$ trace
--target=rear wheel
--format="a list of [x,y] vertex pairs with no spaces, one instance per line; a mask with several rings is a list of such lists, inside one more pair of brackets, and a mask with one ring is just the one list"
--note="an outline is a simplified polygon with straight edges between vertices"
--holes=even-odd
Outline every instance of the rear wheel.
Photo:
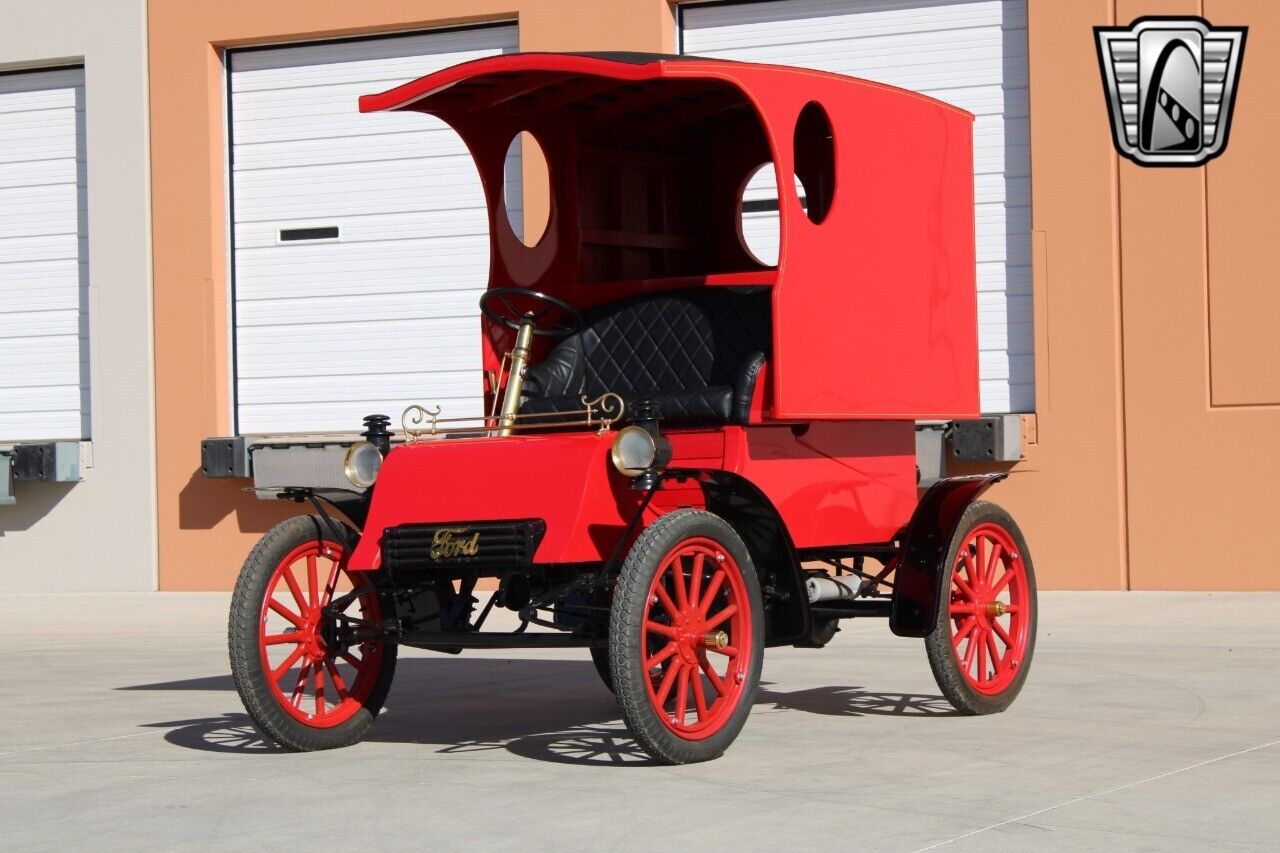
[[957,710],[967,714],[987,714],[1002,711],[1014,701],[1025,681],[1034,651],[1037,615],[1037,595],[1031,558],[1021,531],[1006,511],[991,502],[975,502],[966,511],[949,548],[947,566],[941,587],[941,608],[937,627],[925,640],[929,661],[939,688]]
[[265,534],[246,561],[234,591],[229,622],[229,649],[233,679],[247,711],[262,732],[286,749],[305,751],[342,747],[360,741],[384,702],[394,675],[396,646],[373,643],[345,646],[337,642],[325,610],[337,599],[347,603],[337,609],[351,617],[378,623],[382,618],[382,603],[377,592],[346,571],[347,549],[317,516],[300,516],[281,522]]
[[640,746],[654,758],[671,765],[716,759],[733,742],[745,723],[756,694],[763,656],[763,610],[758,581],[749,553],[738,535],[725,521],[708,512],[686,509],[663,516],[640,535],[627,557],[613,599],[609,633],[610,671],[623,717]]

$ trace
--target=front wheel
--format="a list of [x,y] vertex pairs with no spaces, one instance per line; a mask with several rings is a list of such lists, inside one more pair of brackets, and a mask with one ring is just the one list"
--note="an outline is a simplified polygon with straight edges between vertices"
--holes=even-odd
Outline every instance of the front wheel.
[[940,591],[941,598],[938,625],[925,641],[928,658],[937,684],[952,705],[964,714],[989,714],[1005,710],[1017,696],[1026,679],[1034,650],[1037,618],[1037,595],[1032,561],[1022,533],[1007,512],[996,504],[981,501],[973,503],[965,512],[950,545]]
[[609,633],[609,671],[624,720],[641,747],[661,763],[680,764],[710,760],[722,754],[742,730],[754,700],[761,672],[764,636],[762,599],[751,557],[739,536],[724,520],[708,512],[685,508],[661,517],[639,536],[624,564],[613,599]]
[[610,692],[614,691],[613,679],[610,671],[609,652],[608,648],[603,648],[591,647],[590,652],[593,663],[603,684]]
[[289,750],[306,751],[344,747],[358,742],[372,724],[384,702],[395,672],[396,646],[382,643],[342,644],[336,638],[329,609],[377,625],[382,621],[382,603],[377,592],[346,571],[347,548],[318,516],[299,516],[277,524],[263,536],[244,564],[233,595],[229,623],[229,651],[233,680],[245,707],[259,729],[273,741]]

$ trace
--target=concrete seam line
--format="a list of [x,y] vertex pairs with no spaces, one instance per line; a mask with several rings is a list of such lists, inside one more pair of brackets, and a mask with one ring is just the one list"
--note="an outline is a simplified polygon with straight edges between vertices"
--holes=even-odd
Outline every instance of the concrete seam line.
[[117,736],[98,738],[53,745],[23,748],[4,752],[0,752],[0,757],[37,751],[43,751],[88,744],[120,740],[151,734],[156,734],[156,731],[147,731]]
[[1130,783],[1091,794],[1081,796],[1054,805],[1012,818],[918,849],[917,853],[934,849],[992,830],[1080,802],[1105,796],[1235,757],[1274,746],[1280,745],[1280,739],[1237,751]]

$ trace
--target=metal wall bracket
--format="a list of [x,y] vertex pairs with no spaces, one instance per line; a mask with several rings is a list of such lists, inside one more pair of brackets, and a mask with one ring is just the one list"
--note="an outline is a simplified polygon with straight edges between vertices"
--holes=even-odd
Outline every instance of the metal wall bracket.
[[0,505],[14,505],[17,501],[14,486],[15,481],[78,482],[83,479],[82,445],[80,441],[55,441],[12,445],[0,448]]
[[915,438],[916,458],[918,475],[918,485],[924,487],[930,486],[946,476],[946,456],[944,450],[944,441],[949,425],[948,421],[918,421],[916,425]]
[[80,441],[57,441],[14,445],[11,453],[13,478],[20,481],[75,482],[82,480]]
[[958,461],[993,461],[1016,462],[1022,458],[1021,434],[1021,416],[1017,414],[1003,414],[972,420],[961,420],[953,422],[950,438],[950,457]]
[[202,440],[201,447],[202,475],[207,478],[248,478],[252,473],[248,439],[244,435],[235,437],[215,437]]
[[8,448],[0,449],[0,506],[16,504],[16,497],[14,496],[11,457],[12,450]]

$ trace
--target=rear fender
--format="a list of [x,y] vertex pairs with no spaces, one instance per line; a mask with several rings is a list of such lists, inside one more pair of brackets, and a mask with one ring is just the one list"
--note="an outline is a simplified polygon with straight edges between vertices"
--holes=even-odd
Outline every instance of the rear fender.
[[742,538],[752,557],[765,598],[766,645],[790,645],[810,633],[809,616],[803,576],[794,544],[778,511],[760,489],[741,475],[722,470],[705,470],[697,473],[708,510],[727,521]]
[[935,629],[939,616],[941,582],[945,572],[947,551],[965,510],[988,488],[1006,477],[1006,472],[943,479],[931,486],[922,498],[899,539],[902,543],[896,566],[889,627],[895,635],[912,637],[925,637]]

